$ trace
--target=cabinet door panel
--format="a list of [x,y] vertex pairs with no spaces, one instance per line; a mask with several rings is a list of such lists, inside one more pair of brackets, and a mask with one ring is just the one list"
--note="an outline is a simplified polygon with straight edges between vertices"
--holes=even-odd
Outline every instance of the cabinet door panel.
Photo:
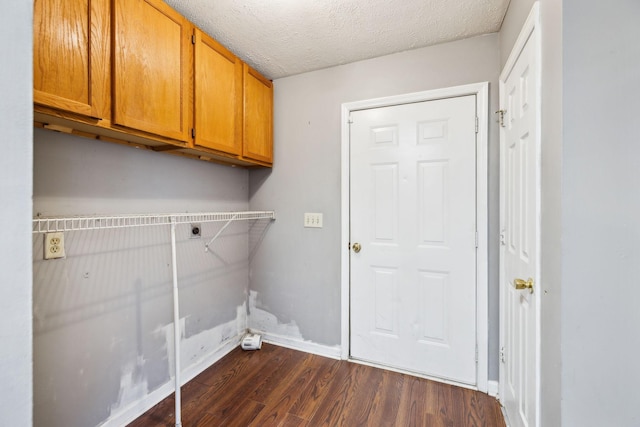
[[194,94],[195,100],[195,145],[212,149],[235,155],[241,155],[242,89],[242,64],[240,60],[210,37],[196,29]]
[[190,74],[189,67],[191,26],[188,21],[160,0],[115,0],[114,69],[114,85],[113,90],[114,116],[113,123],[181,141],[187,141],[189,137],[189,102]]
[[109,119],[109,63],[110,14],[109,0],[35,0],[34,5],[34,103],[97,118]]
[[243,157],[267,163],[272,163],[273,138],[272,134],[273,112],[273,88],[272,83],[244,63],[243,83],[244,87],[243,141]]

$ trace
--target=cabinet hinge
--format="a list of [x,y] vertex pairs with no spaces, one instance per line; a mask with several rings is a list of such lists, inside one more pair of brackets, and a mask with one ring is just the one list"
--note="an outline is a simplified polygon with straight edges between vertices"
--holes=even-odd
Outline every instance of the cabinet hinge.
[[498,114],[498,120],[500,127],[505,127],[504,120],[504,116],[506,112],[506,110],[502,109],[499,110],[494,113],[497,114]]
[[476,115],[475,120],[475,133],[477,134],[479,131],[479,119]]
[[195,138],[196,132],[195,133],[195,128],[192,128],[191,131],[191,137],[194,138]]
[[194,33],[191,38],[192,45],[193,43],[195,46],[196,42],[196,37]]

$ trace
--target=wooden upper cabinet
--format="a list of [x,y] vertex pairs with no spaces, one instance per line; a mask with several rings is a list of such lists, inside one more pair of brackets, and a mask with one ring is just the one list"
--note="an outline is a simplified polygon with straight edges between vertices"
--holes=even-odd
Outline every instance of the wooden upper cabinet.
[[185,142],[190,140],[191,109],[192,99],[190,95],[191,81],[191,23],[160,0],[114,0],[113,93],[113,124],[126,127]]
[[242,62],[234,55],[213,39],[198,29],[195,29],[194,97],[195,145],[240,156],[242,149]]
[[34,0],[34,47],[33,67],[34,89],[34,119],[35,125],[88,136],[100,136],[104,139],[200,159],[243,166],[271,166],[273,155],[273,87],[271,83],[161,0]]
[[33,59],[34,103],[86,116],[103,119],[110,119],[110,0],[34,0],[34,54]]
[[244,101],[243,124],[243,148],[242,157],[270,164],[273,160],[273,83],[244,63],[243,70]]

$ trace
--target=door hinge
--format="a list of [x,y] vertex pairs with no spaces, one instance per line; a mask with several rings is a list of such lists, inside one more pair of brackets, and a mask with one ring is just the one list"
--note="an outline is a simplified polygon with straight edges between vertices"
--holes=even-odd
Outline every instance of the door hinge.
[[497,114],[498,114],[498,120],[500,127],[505,127],[504,121],[504,117],[506,112],[506,110],[502,109],[499,110],[494,113]]
[[475,233],[475,244],[476,250],[479,246],[479,236],[477,230]]
[[505,244],[506,246],[506,233],[504,229],[500,231],[500,244],[504,246]]
[[192,45],[193,43],[195,46],[196,42],[196,36],[194,33],[191,38]]
[[353,120],[352,120],[351,116],[349,116],[347,122],[349,124],[353,124]]
[[479,119],[476,115],[475,120],[475,133],[477,134],[479,131]]
[[475,362],[478,363],[479,359],[478,352],[478,348],[476,345],[475,352]]
[[505,355],[505,349],[503,345],[500,350],[500,361],[503,363],[505,363],[506,360]]
[[195,133],[195,128],[192,128],[191,131],[191,137],[194,138],[195,138],[196,132]]

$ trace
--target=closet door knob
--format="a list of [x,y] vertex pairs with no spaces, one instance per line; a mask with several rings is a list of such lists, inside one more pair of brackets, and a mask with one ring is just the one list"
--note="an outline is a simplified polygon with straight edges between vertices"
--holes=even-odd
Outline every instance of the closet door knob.
[[532,278],[529,278],[529,279],[525,281],[524,279],[523,279],[518,278],[514,279],[514,285],[515,289],[520,290],[528,289],[530,293],[534,293],[534,282]]
[[354,252],[357,253],[359,253],[361,250],[361,245],[358,243],[354,243],[352,247]]

